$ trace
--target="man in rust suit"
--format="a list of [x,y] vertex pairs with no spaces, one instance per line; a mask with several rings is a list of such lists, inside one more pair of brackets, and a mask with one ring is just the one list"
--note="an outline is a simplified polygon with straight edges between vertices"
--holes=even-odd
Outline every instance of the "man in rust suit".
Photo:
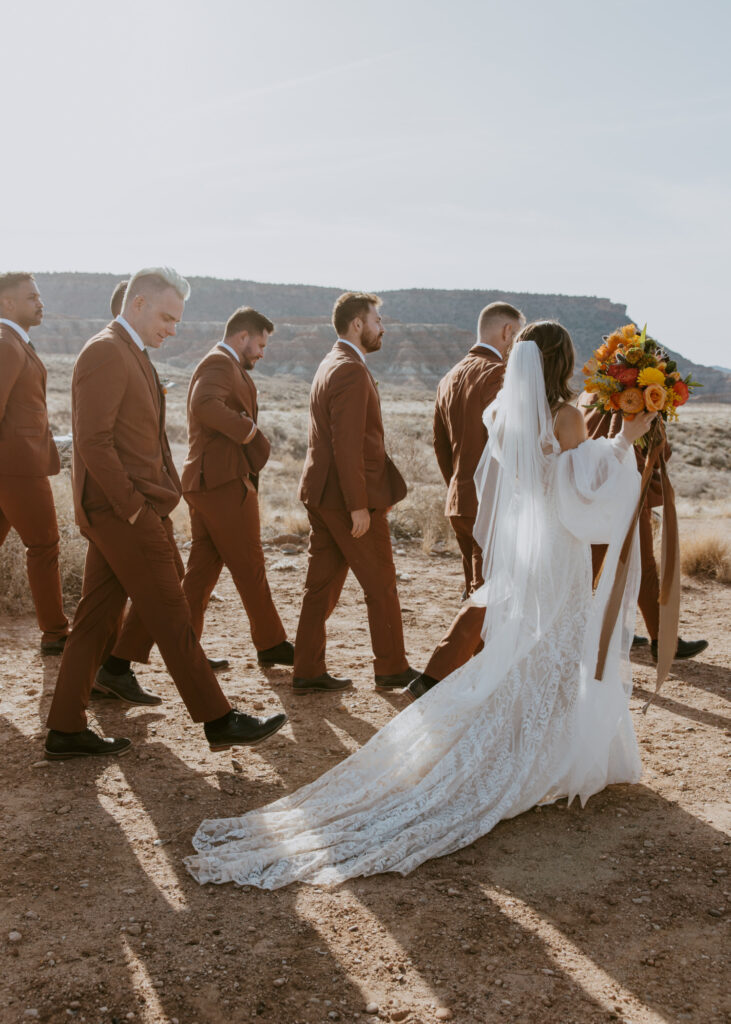
[[198,364],[191,379],[188,396],[189,451],[182,473],[183,494],[190,507],[192,541],[183,587],[190,606],[194,630],[200,637],[205,609],[224,564],[229,569],[248,616],[259,663],[292,665],[294,648],[288,639],[270,594],[260,536],[258,478],[270,452],[269,442],[257,427],[257,388],[248,372],[261,359],[274,326],[270,320],[250,307],[241,307],[228,320],[222,340]]
[[47,724],[46,757],[57,758],[123,753],[131,746],[127,738],[102,738],[86,727],[86,710],[96,671],[116,636],[128,595],[160,652],[193,720],[201,723],[212,751],[259,742],[278,730],[287,720],[283,713],[263,720],[234,710],[222,692],[193,631],[188,604],[183,592],[176,563],[176,549],[169,515],[180,499],[180,486],[165,433],[165,395],[144,346],[158,347],[176,331],[189,291],[188,283],[170,268],[148,268],[133,275],[126,291],[122,315],[85,345],[75,364],[72,386],[72,414],[74,445],[73,486],[77,522],[89,542],[82,592],[70,638],[66,645]]
[[[653,472],[646,500],[640,512],[638,523],[641,565],[641,579],[638,597],[638,605],[649,633],[652,657],[657,661],[657,642],[659,630],[659,579],[654,553],[651,509],[663,505],[662,489],[659,472],[656,468]],[[611,413],[590,407],[595,396],[584,392],[580,397],[578,404],[584,415],[589,438],[614,437],[622,430],[622,413]],[[709,644],[706,640],[686,641],[679,637],[677,645],[676,658],[691,658],[705,650]],[[607,547],[595,545],[592,549],[592,565],[595,580],[600,572]],[[635,452],[640,473],[644,470],[645,457],[642,451],[636,447]],[[639,647],[647,644],[647,638],[640,636],[634,636],[633,647]],[[670,456],[670,448],[666,441],[665,458]]]
[[364,592],[374,656],[375,688],[389,690],[404,687],[417,675],[407,664],[387,514],[388,510],[406,495],[406,484],[386,453],[377,385],[366,366],[365,355],[380,349],[384,332],[379,312],[380,298],[369,293],[344,293],[335,303],[332,320],[338,340],[317,369],[310,393],[309,445],[298,493],[306,508],[310,524],[308,571],[295,644],[293,688],[296,693],[343,690],[352,684],[350,679],[336,679],[325,670],[326,622],[336,605],[349,569],[353,572]]
[[[472,535],[478,505],[474,475],[486,444],[487,434],[482,415],[502,386],[506,359],[517,333],[525,322],[521,312],[508,303],[496,302],[485,307],[478,318],[477,341],[464,358],[449,371],[438,385],[434,417],[434,448],[439,466],[448,488],[445,513],[449,518],[461,551],[465,583],[464,598],[468,597],[482,585],[482,551]],[[482,647],[481,634],[484,610],[475,606],[465,604],[433,653],[423,673],[409,685],[405,696],[416,699],[474,655]]]
[[42,321],[43,305],[33,276],[28,273],[0,273],[0,546],[11,528],[16,528],[26,549],[28,579],[41,632],[41,654],[61,654],[68,634],[68,621],[64,613],[58,560],[59,536],[53,496],[48,477],[60,472],[59,456],[50,431],[46,403],[46,369],[32,345],[28,332]]

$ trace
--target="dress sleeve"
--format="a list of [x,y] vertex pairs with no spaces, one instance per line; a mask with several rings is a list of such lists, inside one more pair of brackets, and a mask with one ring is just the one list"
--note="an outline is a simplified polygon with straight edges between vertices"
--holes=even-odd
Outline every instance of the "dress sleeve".
[[628,507],[633,507],[639,496],[640,478],[633,449],[622,436],[611,439],[601,438],[586,440],[576,448],[561,453],[557,459],[556,492],[559,518],[566,529],[580,540],[590,544],[608,544],[616,531],[618,522],[626,520]]

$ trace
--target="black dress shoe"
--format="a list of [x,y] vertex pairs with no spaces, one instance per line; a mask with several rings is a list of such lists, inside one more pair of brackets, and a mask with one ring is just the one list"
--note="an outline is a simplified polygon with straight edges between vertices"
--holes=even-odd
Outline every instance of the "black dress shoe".
[[421,697],[439,682],[423,672],[415,677],[401,693],[407,697],[411,703]]
[[632,641],[631,647],[635,648],[647,645],[649,641],[647,637],[635,634]]
[[257,659],[260,665],[277,665],[292,666],[294,663],[294,645],[289,641],[285,640],[270,648],[257,652]]
[[162,704],[162,698],[155,694],[142,688],[136,678],[134,671],[130,670],[120,675],[114,675],[101,666],[97,672],[93,692],[117,698],[131,705],[155,706]]
[[208,657],[207,660],[209,665],[213,671],[223,670],[229,667],[229,660],[226,658],[214,658]]
[[293,677],[293,692],[296,694],[305,694],[313,692],[336,692],[344,690],[352,686],[352,680],[348,678],[340,678],[331,676],[329,673],[325,672],[318,676],[310,678],[298,677]]
[[[708,646],[708,641],[704,640],[690,641],[686,641],[679,637],[675,655],[675,659],[688,659],[693,657],[705,650]],[[658,651],[658,643],[656,639],[651,642],[651,654],[654,661],[657,661]]]
[[232,709],[223,717],[204,725],[204,731],[211,751],[222,751],[234,746],[250,746],[260,743],[280,730],[287,722],[287,714],[281,713],[265,718],[254,716]]
[[131,746],[131,740],[127,738],[117,738],[101,737],[88,728],[80,732],[68,733],[52,730],[48,732],[45,744],[44,755],[47,760],[61,760],[76,757],[121,755],[128,751]]
[[402,672],[390,675],[375,675],[375,690],[389,690],[402,689],[410,684],[415,679],[419,677],[420,673],[412,668],[408,668]]
[[40,650],[42,655],[47,656],[59,655],[63,653],[68,636],[69,635],[65,635],[53,641],[42,641],[40,645]]

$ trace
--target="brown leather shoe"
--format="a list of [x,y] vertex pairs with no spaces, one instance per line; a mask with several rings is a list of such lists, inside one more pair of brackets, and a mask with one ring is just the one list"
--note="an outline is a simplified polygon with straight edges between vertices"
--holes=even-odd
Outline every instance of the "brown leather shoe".
[[315,692],[339,692],[352,687],[352,680],[348,678],[340,678],[331,676],[329,673],[325,672],[314,678],[293,677],[293,693],[300,695]]
[[41,641],[40,647],[41,655],[44,656],[52,656],[62,654],[69,635],[65,635],[53,641]]
[[102,737],[88,728],[79,732],[67,733],[50,730],[47,735],[44,751],[44,755],[47,760],[63,760],[75,757],[123,755],[131,746],[131,740],[127,738],[118,738]]
[[162,698],[155,694],[142,688],[136,678],[134,671],[130,670],[120,675],[114,675],[101,666],[96,675],[93,693],[117,698],[131,705],[156,706],[162,704]]
[[421,674],[418,671],[409,667],[402,672],[390,675],[375,675],[375,690],[391,690],[402,689],[406,687]]

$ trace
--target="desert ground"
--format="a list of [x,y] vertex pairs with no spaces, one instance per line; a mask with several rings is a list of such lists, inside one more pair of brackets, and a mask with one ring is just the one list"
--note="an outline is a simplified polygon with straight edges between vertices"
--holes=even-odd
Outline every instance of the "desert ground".
[[[237,815],[297,789],[355,750],[401,709],[403,698],[374,692],[368,631],[361,594],[350,579],[329,626],[329,669],[354,678],[354,688],[340,696],[293,697],[289,670],[260,670],[239,599],[225,572],[207,614],[204,647],[232,661],[219,678],[235,705],[261,714],[285,709],[290,722],[272,741],[251,750],[210,754],[200,726],[192,725],[158,655],[138,672],[141,682],[165,697],[160,708],[127,708],[113,699],[94,700],[91,711],[104,733],[131,736],[134,749],[122,759],[49,763],[41,759],[45,719],[59,660],[41,657],[16,536],[0,549],[2,846],[0,1022],[190,1024],[403,1021],[413,1024],[519,1021],[553,1024],[719,1022],[731,1019],[727,976],[729,883],[729,713],[731,590],[727,582],[701,575],[682,576],[681,635],[708,638],[710,647],[694,661],[678,662],[647,715],[640,710],[653,689],[654,669],[646,649],[636,653],[632,710],[645,765],[639,785],[610,787],[582,807],[557,803],[500,823],[493,832],[459,853],[425,864],[406,878],[392,874],[353,881],[333,890],[297,885],[272,893],[226,886],[199,887],[182,866],[200,820]],[[422,388],[407,392],[381,385],[388,446],[410,483],[410,497],[391,514],[407,647],[412,665],[420,669],[460,604],[461,566],[442,514],[444,491],[431,450],[431,395]],[[290,637],[294,637],[306,564],[305,518],[296,500],[296,481],[306,445],[307,386],[295,380],[260,379],[261,425],[273,441],[273,456],[262,477],[261,495],[270,584]],[[682,547],[731,544],[729,497],[731,406],[688,405],[670,432]],[[71,520],[68,472],[56,479],[68,612],[78,597],[84,547]],[[49,409],[55,434],[69,430],[68,386],[72,359],[49,358]],[[185,453],[184,402],[188,373],[162,364],[159,373],[168,381],[170,435],[179,459]],[[184,507],[174,519],[181,547],[189,537]]]

